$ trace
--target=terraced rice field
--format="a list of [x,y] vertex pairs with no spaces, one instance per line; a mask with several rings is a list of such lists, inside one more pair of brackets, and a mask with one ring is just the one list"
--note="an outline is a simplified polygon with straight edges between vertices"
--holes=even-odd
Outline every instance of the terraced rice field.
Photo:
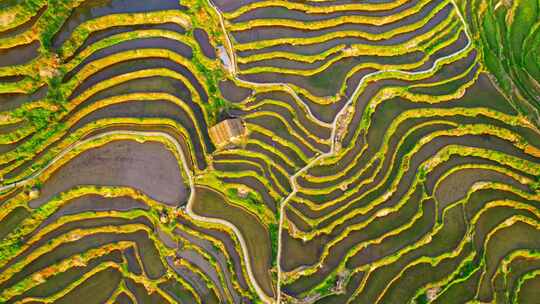
[[[537,0],[397,0],[391,1],[299,0],[2,0],[0,10],[0,303],[538,303],[540,282],[540,5]],[[248,132],[233,144],[219,147],[211,140],[209,128],[232,117],[242,119]]]

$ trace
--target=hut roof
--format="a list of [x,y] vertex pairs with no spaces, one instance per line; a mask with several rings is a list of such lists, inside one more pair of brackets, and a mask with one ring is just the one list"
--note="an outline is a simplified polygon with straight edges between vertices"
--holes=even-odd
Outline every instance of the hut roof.
[[209,134],[212,141],[216,146],[222,146],[226,145],[230,143],[235,139],[245,135],[246,130],[242,119],[238,118],[234,118],[232,119],[228,119],[220,122],[209,129]]

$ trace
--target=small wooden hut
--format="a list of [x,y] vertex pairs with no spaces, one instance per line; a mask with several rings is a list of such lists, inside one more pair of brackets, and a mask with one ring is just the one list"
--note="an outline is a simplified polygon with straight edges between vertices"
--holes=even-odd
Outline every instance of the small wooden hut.
[[244,136],[246,135],[246,129],[243,120],[239,118],[233,118],[231,119],[227,119],[220,122],[209,129],[209,134],[211,139],[215,146],[219,148],[227,146],[233,144]]

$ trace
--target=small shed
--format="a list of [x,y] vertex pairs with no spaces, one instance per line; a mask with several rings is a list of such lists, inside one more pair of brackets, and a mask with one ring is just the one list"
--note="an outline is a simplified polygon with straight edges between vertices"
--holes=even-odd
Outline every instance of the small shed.
[[231,119],[227,119],[220,122],[209,129],[209,134],[212,141],[216,147],[223,147],[233,143],[246,135],[246,129],[243,120],[239,118],[233,118]]

